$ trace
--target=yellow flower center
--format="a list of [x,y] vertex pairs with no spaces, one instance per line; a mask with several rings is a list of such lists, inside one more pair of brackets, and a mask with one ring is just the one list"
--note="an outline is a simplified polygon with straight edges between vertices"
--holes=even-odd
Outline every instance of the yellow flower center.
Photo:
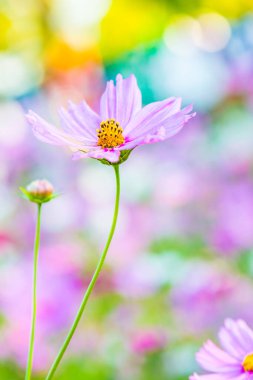
[[246,357],[245,357],[243,362],[242,365],[245,371],[253,371],[253,353],[248,354]]
[[97,145],[102,147],[105,148],[113,148],[122,144],[125,142],[125,137],[121,134],[123,133],[123,129],[118,122],[117,122],[113,119],[109,119],[100,123],[100,127],[97,131],[98,140]]

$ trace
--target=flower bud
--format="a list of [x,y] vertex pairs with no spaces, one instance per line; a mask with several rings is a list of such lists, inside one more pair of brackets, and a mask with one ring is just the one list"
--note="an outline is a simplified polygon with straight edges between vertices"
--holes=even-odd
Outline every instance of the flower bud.
[[49,201],[57,196],[58,195],[54,194],[54,189],[51,183],[44,179],[42,180],[36,180],[30,183],[26,188],[20,187],[20,189],[22,192],[24,197],[29,200],[31,201],[39,204],[44,203]]
[[26,187],[26,189],[30,195],[34,197],[43,199],[48,197],[53,194],[54,189],[53,188],[52,184],[46,180],[36,180],[32,182]]

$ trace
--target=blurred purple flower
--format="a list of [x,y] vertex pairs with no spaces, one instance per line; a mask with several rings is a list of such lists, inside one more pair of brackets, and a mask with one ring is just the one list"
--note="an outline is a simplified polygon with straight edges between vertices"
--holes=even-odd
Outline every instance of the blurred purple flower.
[[100,102],[100,113],[99,115],[91,109],[85,101],[77,105],[69,101],[68,109],[60,109],[59,114],[63,130],[57,129],[32,111],[27,115],[27,119],[32,126],[35,136],[39,139],[47,143],[56,145],[67,146],[74,152],[73,157],[75,159],[87,157],[98,159],[105,159],[113,164],[125,160],[124,151],[130,151],[140,145],[153,143],[164,140],[178,133],[185,123],[192,118],[195,114],[188,114],[193,109],[191,105],[181,109],[181,99],[173,97],[157,102],[152,103],[142,108],[142,98],[134,74],[125,80],[119,73],[116,79],[116,86],[113,81],[109,81]]
[[165,335],[164,331],[157,331],[153,329],[154,330],[149,330],[141,331],[137,332],[134,337],[132,343],[132,349],[135,353],[140,354],[144,354],[156,351],[162,349],[166,346],[167,337]]
[[[234,315],[234,309],[238,307],[238,298],[241,298],[241,289],[243,282],[239,281],[237,277],[217,266],[198,263],[194,262],[194,264],[189,266],[186,270],[185,274],[171,291],[171,300],[174,310],[180,315],[181,321],[187,325],[187,329],[191,331],[199,332],[215,324],[217,320],[224,319],[224,313],[229,310]],[[191,307],[199,311],[189,319],[189,310]],[[193,278],[185,287],[185,278]],[[244,310],[244,305],[240,304],[240,311]],[[236,305],[231,311],[231,304]],[[199,276],[192,276],[197,272]],[[246,283],[243,289],[245,293]],[[220,261],[218,266],[221,266]]]
[[253,225],[252,212],[253,214],[253,187],[251,182],[247,179],[243,178],[236,182],[232,183],[231,182],[222,187],[219,197],[216,204],[216,219],[214,225],[212,240],[214,246],[223,252],[228,253],[243,249],[250,249],[253,243],[253,237],[252,233]]
[[212,373],[207,375],[199,375],[195,374],[190,377],[190,380],[253,380],[253,330],[242,320],[238,320],[226,319],[224,327],[220,329],[219,336],[220,342],[223,349],[221,349],[212,342],[213,341],[208,340],[197,354],[196,356],[199,363],[203,368]]
[[[198,336],[208,329],[216,329],[219,324],[223,320],[229,315],[234,319],[241,318],[246,320],[250,323],[253,323],[253,318],[252,313],[249,309],[248,306],[252,299],[252,284],[246,277],[231,269],[226,268],[226,261],[219,260],[212,263],[194,261],[190,263],[185,262],[181,270],[183,269],[182,275],[171,290],[170,301],[180,323],[184,325],[184,329],[188,334],[192,334]],[[197,310],[197,312],[192,314],[189,319],[189,309]],[[191,280],[185,287],[185,278],[191,278]],[[195,272],[199,275],[194,276]]]
[[[39,348],[34,357],[34,367],[36,371],[44,370],[49,364],[53,357],[55,350],[52,339],[57,343],[57,337],[61,331],[67,326],[72,318],[76,308],[82,295],[83,284],[82,273],[82,266],[79,246],[72,243],[64,244],[50,245],[41,249],[40,272],[38,278],[38,324],[36,336],[36,344]],[[0,337],[0,360],[15,360],[21,367],[25,367],[27,358],[27,343],[29,338],[30,324],[30,301],[31,291],[30,284],[31,262],[29,254],[17,262],[14,260],[0,270],[0,302],[1,316],[6,323]]]

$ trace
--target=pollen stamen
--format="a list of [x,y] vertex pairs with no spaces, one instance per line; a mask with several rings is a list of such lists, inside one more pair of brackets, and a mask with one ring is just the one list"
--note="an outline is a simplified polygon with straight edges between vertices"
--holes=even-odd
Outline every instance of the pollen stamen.
[[242,364],[243,368],[246,372],[249,371],[253,371],[253,353],[249,353],[251,354],[246,355]]
[[100,127],[97,131],[98,140],[97,145],[102,147],[105,148],[113,148],[122,144],[125,142],[125,137],[121,134],[123,133],[123,129],[118,122],[117,122],[113,119],[109,119],[100,123]]

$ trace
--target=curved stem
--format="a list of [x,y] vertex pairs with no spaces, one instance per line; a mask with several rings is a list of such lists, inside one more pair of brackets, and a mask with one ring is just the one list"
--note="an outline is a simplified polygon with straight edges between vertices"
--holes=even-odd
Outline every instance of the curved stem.
[[32,317],[29,348],[28,354],[27,365],[26,371],[25,380],[30,380],[32,372],[33,354],[34,350],[35,328],[36,323],[37,301],[37,275],[38,259],[40,240],[40,235],[41,213],[41,204],[38,204],[37,220],[35,237],[34,246],[34,254],[33,277],[33,300]]
[[51,380],[64,354],[67,349],[70,342],[75,332],[83,313],[88,300],[102,268],[104,262],[113,237],[116,225],[118,214],[119,206],[120,188],[119,165],[113,165],[115,171],[116,183],[116,194],[114,212],[111,227],[107,241],[104,249],[101,255],[95,271],[88,287],[86,291],[72,326],[58,354],[56,358],[47,375],[46,380]]

